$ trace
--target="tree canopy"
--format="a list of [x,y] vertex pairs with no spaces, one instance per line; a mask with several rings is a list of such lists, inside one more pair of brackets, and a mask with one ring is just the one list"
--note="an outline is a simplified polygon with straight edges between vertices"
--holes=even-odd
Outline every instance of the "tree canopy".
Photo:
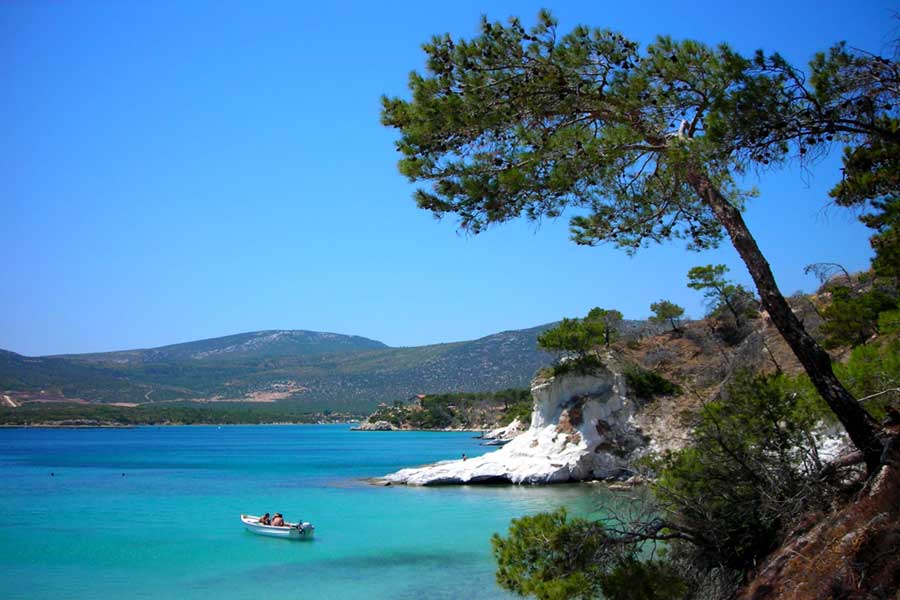
[[677,332],[680,331],[680,322],[685,312],[684,308],[668,300],[661,300],[650,305],[650,309],[654,313],[649,319],[651,322],[663,324],[667,323],[671,326],[673,331]]
[[595,306],[584,319],[573,319],[565,318],[555,327],[544,331],[538,338],[538,346],[546,350],[562,353],[573,354],[576,360],[583,360],[590,351],[601,345],[608,347],[619,335],[619,326],[622,320],[622,313],[616,310],[602,309]]
[[400,171],[412,180],[432,183],[414,192],[417,204],[439,216],[457,214],[462,229],[476,234],[489,225],[524,216],[530,219],[559,216],[570,207],[572,239],[579,244],[611,243],[632,252],[649,243],[682,238],[692,250],[716,246],[726,232],[748,268],[769,315],[857,446],[864,450],[871,471],[880,464],[881,446],[874,421],[834,376],[829,355],[808,334],[781,294],[768,264],[739,212],[750,193],[737,187],[737,177],[753,165],[773,165],[790,158],[792,149],[805,159],[834,140],[900,139],[888,123],[899,107],[884,101],[897,91],[889,79],[859,75],[879,74],[874,57],[861,56],[839,45],[813,59],[810,79],[777,54],[745,57],[723,44],[716,47],[662,36],[642,50],[637,43],[613,31],[579,26],[562,36],[551,14],[542,10],[536,25],[527,31],[515,17],[506,25],[482,19],[481,35],[467,41],[439,35],[426,44],[427,74],[410,74],[411,100],[383,97],[382,123],[399,129]]
[[711,317],[720,319],[725,315],[730,316],[734,321],[735,328],[739,330],[743,328],[747,321],[757,316],[758,302],[752,293],[741,285],[729,281],[725,276],[729,270],[727,266],[722,264],[693,267],[688,273],[688,287],[702,292],[707,300]]
[[585,318],[585,322],[600,325],[603,333],[603,344],[608,348],[611,342],[617,339],[620,334],[620,328],[623,316],[620,311],[613,309],[604,309],[596,307],[591,309]]

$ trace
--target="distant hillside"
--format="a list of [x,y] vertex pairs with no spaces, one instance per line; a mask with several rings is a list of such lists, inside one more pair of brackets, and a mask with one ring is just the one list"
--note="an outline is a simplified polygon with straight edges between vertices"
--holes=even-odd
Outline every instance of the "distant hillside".
[[64,355],[59,357],[82,361],[124,363],[145,363],[176,360],[241,360],[296,356],[302,356],[389,348],[381,342],[358,336],[300,330],[265,330],[183,343],[155,348],[90,354]]
[[536,349],[536,337],[551,324],[533,328],[499,333],[476,340],[407,348],[392,348],[368,338],[306,331],[261,331],[149,349],[90,354],[28,357],[0,350],[0,390],[17,402],[70,399],[107,403],[142,403],[187,400],[222,401],[278,401],[315,410],[349,410],[367,412],[383,401],[390,402],[424,392],[490,391],[527,386],[535,372],[552,361],[552,357]]

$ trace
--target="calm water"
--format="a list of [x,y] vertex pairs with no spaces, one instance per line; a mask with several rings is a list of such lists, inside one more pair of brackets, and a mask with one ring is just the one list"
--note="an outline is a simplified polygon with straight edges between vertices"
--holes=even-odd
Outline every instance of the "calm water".
[[[0,593],[5,598],[177,598],[256,599],[322,598],[359,599],[509,598],[495,585],[489,540],[492,532],[506,530],[510,518],[566,505],[574,513],[593,513],[608,500],[597,486],[516,487],[512,486],[427,488],[375,487],[358,480],[412,465],[486,452],[469,433],[350,432],[347,426],[309,426],[153,427],[119,430],[0,430],[0,496],[6,517],[0,523]],[[281,511],[288,520],[307,519],[317,526],[315,541],[294,543],[245,533],[237,517],[242,512],[259,513]]]

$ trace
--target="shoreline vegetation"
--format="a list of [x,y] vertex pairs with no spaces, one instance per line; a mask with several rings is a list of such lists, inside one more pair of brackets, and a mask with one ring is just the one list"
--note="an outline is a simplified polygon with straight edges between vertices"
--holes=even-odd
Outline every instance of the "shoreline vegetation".
[[484,432],[504,426],[518,418],[523,422],[530,422],[533,401],[530,388],[510,388],[494,392],[461,392],[437,394],[419,394],[405,401],[397,400],[392,404],[380,403],[375,411],[361,422],[357,430],[366,431],[461,431]]
[[[321,421],[299,422],[286,421],[282,422],[240,422],[226,423],[204,422],[185,423],[175,422],[151,423],[138,423],[126,424],[111,422],[81,423],[57,422],[52,421],[23,424],[1,423],[0,429],[99,429],[103,428],[122,429],[128,429],[140,427],[204,427],[265,426],[345,425],[351,426],[359,424],[360,419],[345,421]],[[388,432],[452,433],[472,433],[483,434],[488,430],[475,428],[415,429],[397,429],[393,430],[361,429],[357,427],[351,427],[351,431]],[[475,437],[480,440],[481,435]]]
[[164,423],[146,423],[124,424],[109,422],[87,423],[45,422],[26,424],[0,424],[0,429],[131,429],[141,427],[225,427],[248,426],[305,426],[331,424],[336,425],[351,425],[358,421],[338,422],[324,422],[263,422],[245,423],[241,422],[229,423],[213,423],[209,422],[183,423],[172,422]]
[[0,406],[0,427],[33,427],[54,428],[77,427],[117,427],[172,425],[246,425],[351,423],[359,421],[361,415],[355,413],[331,411],[310,411],[301,405],[282,403],[263,404],[257,403],[238,403],[218,404],[185,402],[181,403],[145,404],[132,407],[103,404],[68,403],[35,403],[23,404],[14,408]]

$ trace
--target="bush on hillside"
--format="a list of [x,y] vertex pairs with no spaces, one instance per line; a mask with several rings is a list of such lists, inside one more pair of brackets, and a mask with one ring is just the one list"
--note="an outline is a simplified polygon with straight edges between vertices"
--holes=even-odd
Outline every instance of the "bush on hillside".
[[[821,469],[810,432],[817,419],[801,395],[794,392],[793,382],[783,377],[742,374],[729,385],[721,399],[705,405],[695,424],[695,444],[656,462],[661,474],[652,488],[656,502],[644,507],[643,517],[598,520],[568,519],[564,510],[513,520],[506,537],[495,535],[492,542],[498,564],[497,579],[502,586],[517,593],[548,599],[591,598],[600,594],[609,599],[638,600],[729,596],[743,576],[774,548],[802,513],[826,507],[833,491],[818,477]],[[647,550],[664,540],[664,545],[648,559]]]
[[878,331],[879,314],[897,308],[897,291],[885,286],[873,287],[866,291],[856,291],[847,286],[836,286],[831,291],[831,303],[822,311],[825,322],[821,327],[821,332],[826,336],[823,345],[827,348],[836,348],[842,346],[856,347],[863,344]]
[[640,545],[617,543],[615,533],[606,530],[602,523],[581,518],[569,518],[565,510],[561,508],[554,511],[512,520],[507,537],[495,534],[492,539],[493,553],[498,563],[497,580],[501,586],[520,595],[532,595],[542,600],[587,599],[601,596],[609,600],[659,600],[681,598],[687,589],[686,581],[669,563],[662,561],[640,561]]
[[650,400],[658,396],[676,395],[681,393],[681,388],[676,384],[666,379],[654,371],[648,370],[636,365],[630,365],[624,372],[626,383],[630,391],[638,398],[646,400]]
[[704,405],[696,424],[693,445],[664,458],[662,471],[654,491],[663,508],[678,526],[694,533],[696,543],[679,546],[690,554],[692,561],[708,567],[723,565],[736,570],[748,570],[776,546],[785,530],[804,512],[827,505],[830,490],[814,476],[821,470],[812,435],[816,418],[782,376],[742,374],[726,388],[723,399]]

